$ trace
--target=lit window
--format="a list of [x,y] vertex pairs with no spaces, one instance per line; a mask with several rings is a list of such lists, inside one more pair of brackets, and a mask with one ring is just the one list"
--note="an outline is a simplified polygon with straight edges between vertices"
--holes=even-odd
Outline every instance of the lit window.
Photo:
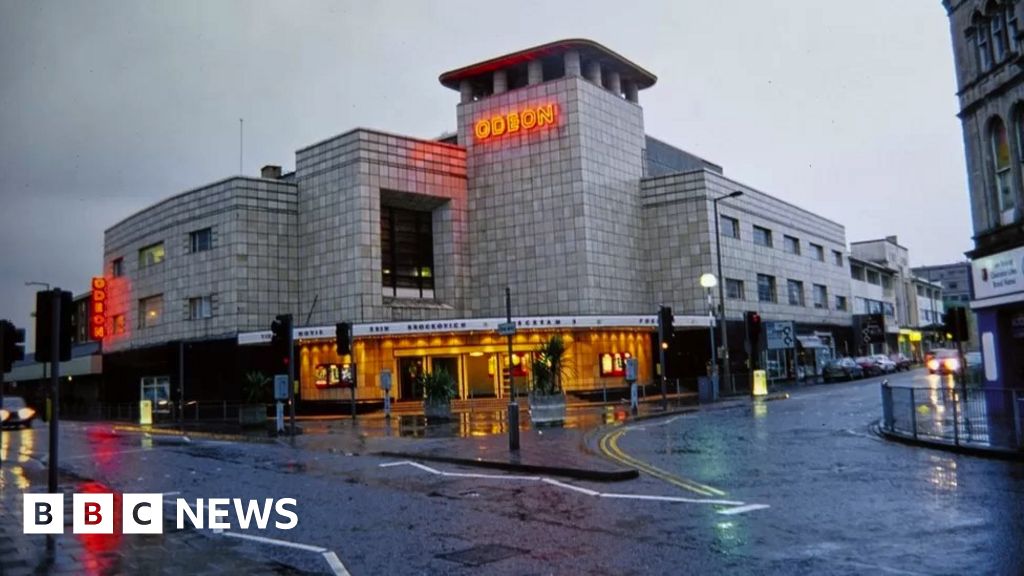
[[772,237],[772,233],[769,229],[757,226],[753,226],[753,232],[754,244],[762,246],[771,247],[773,246]]
[[113,322],[113,330],[114,334],[124,334],[126,329],[126,325],[125,318],[124,314],[114,315]]
[[162,262],[165,257],[164,244],[161,242],[143,248],[139,250],[139,268],[145,268]]
[[212,228],[205,228],[190,233],[190,250],[192,253],[209,250],[212,246]]
[[123,276],[124,272],[123,267],[123,258],[120,257],[113,260],[111,264],[112,277],[119,277]]
[[740,280],[727,278],[725,286],[726,297],[730,299],[739,300],[745,299],[744,283]]
[[1010,152],[1007,132],[1004,123],[1000,118],[996,117],[990,122],[989,129],[994,178],[994,189],[997,212],[996,225],[1010,225],[1016,220],[1016,203],[1011,179]]
[[145,328],[155,326],[160,323],[163,313],[163,295],[160,294],[139,300],[139,328]]
[[801,253],[800,248],[800,243],[798,239],[792,236],[784,235],[784,250],[788,253],[798,255]]
[[758,292],[758,298],[760,302],[777,302],[776,284],[775,277],[769,275],[757,274]]
[[788,301],[790,305],[799,306],[804,306],[805,304],[803,282],[794,280],[787,280]]
[[433,241],[432,220],[432,212],[381,206],[381,245],[382,285],[383,295],[387,297],[434,299]]
[[212,317],[212,297],[210,296],[193,297],[189,299],[189,320],[206,319]]
[[720,219],[721,225],[721,229],[720,231],[722,236],[736,239],[740,239],[739,222],[736,218],[725,216],[721,216]]
[[827,309],[828,295],[827,287],[824,285],[815,284],[813,287],[813,291],[814,307],[817,309]]

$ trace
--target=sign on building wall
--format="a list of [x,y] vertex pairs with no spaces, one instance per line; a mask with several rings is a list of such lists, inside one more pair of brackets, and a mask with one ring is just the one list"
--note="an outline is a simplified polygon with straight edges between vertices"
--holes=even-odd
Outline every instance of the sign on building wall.
[[531,131],[548,126],[556,125],[557,107],[554,103],[549,103],[479,119],[474,124],[474,133],[477,141],[482,141],[507,135]]
[[766,346],[768,350],[787,349],[792,348],[795,343],[795,335],[793,322],[789,321],[771,321],[765,322],[766,338]]
[[999,296],[1020,295],[1020,299],[1024,301],[1024,247],[1019,247],[1015,249],[977,259],[972,262],[975,301]]
[[883,314],[864,314],[854,316],[854,322],[855,338],[864,344],[885,343],[885,318]]
[[105,337],[107,293],[107,282],[105,278],[101,277],[94,277],[91,284],[92,290],[92,295],[90,305],[90,335],[92,340],[101,340]]

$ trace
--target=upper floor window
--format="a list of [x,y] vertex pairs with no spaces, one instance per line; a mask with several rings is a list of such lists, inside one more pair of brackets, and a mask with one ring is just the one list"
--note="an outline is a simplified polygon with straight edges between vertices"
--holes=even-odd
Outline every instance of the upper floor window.
[[800,244],[799,239],[788,235],[784,235],[784,250],[788,253],[798,255],[800,254]]
[[842,252],[833,249],[833,257],[835,265],[841,267],[844,265]]
[[846,311],[848,306],[847,302],[847,298],[845,296],[837,295],[835,298],[835,306],[836,310],[842,311]]
[[202,296],[200,297],[194,297],[189,299],[189,319],[192,320],[211,318],[213,316],[212,309],[212,296]]
[[862,266],[851,265],[851,277],[856,280],[865,281],[865,270]]
[[157,295],[145,298],[139,300],[139,328],[145,328],[158,325],[161,321],[163,313],[163,293]]
[[124,272],[123,266],[124,262],[123,257],[120,257],[113,260],[111,264],[111,271],[113,277],[119,277],[123,276]]
[[977,13],[970,28],[967,30],[968,40],[973,42],[976,54],[978,68],[981,74],[987,72],[994,66],[1002,62],[1011,54],[1017,53],[1019,49],[1018,32],[1018,20],[1014,5],[1002,7],[997,6],[986,14]]
[[753,238],[756,245],[771,247],[773,246],[771,230],[754,225],[753,228]]
[[825,254],[823,246],[815,244],[811,244],[812,256],[817,260],[823,262],[825,261]]
[[867,282],[874,285],[880,285],[881,283],[880,275],[877,271],[871,270],[867,270]]
[[828,291],[826,285],[813,284],[813,301],[815,309],[826,309],[828,305]]
[[740,238],[739,223],[737,219],[723,215],[720,217],[721,229],[721,235],[727,237],[738,239]]
[[885,289],[891,289],[892,285],[892,280],[890,276],[886,275],[882,275],[881,278],[882,287]]
[[381,246],[383,295],[389,297],[434,299],[434,280],[432,216],[431,212],[381,206]]
[[742,280],[733,279],[727,278],[725,286],[726,297],[730,299],[741,300],[745,298],[744,284]]
[[776,284],[775,277],[769,275],[757,274],[758,294],[758,298],[760,302],[777,302]]
[[790,305],[799,306],[804,306],[805,304],[803,282],[794,280],[788,280],[787,284],[788,294],[788,301]]
[[205,228],[190,233],[190,252],[194,253],[211,249],[212,247],[212,228]]
[[1007,132],[1003,120],[997,117],[992,119],[989,125],[990,150],[992,158],[993,188],[997,213],[996,225],[1005,225],[1012,224],[1016,218],[1016,203],[1011,179],[1010,160],[1010,151]]
[[916,289],[917,293],[918,296],[923,297],[925,296],[925,290],[923,286],[918,285]]
[[139,269],[157,264],[163,261],[165,257],[164,243],[162,242],[144,247],[139,250]]

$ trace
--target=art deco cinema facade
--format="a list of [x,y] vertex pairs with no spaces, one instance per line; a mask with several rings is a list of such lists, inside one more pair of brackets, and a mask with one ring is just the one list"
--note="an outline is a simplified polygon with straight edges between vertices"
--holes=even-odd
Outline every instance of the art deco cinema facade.
[[[359,128],[298,150],[294,174],[267,166],[259,178],[235,177],[175,196],[122,221],[106,231],[104,276],[108,279],[108,324],[104,341],[106,400],[137,400],[141,380],[176,399],[235,400],[242,375],[251,370],[280,371],[268,354],[269,325],[277,313],[295,315],[301,402],[347,400],[349,392],[336,386],[329,366],[355,362],[358,367],[357,397],[379,399],[378,374],[386,368],[396,375],[392,395],[403,401],[416,399],[412,376],[442,366],[457,377],[461,397],[504,397],[504,370],[527,377],[530,352],[553,332],[565,336],[574,375],[566,388],[581,391],[623,385],[619,362],[629,355],[639,359],[641,381],[653,379],[657,305],[673,305],[680,334],[669,362],[669,375],[701,372],[709,355],[707,303],[697,278],[714,267],[712,199],[741,188],[746,194],[730,204],[736,234],[723,241],[730,287],[729,317],[737,320],[745,309],[760,309],[767,318],[795,319],[843,338],[852,317],[834,303],[849,296],[848,269],[831,255],[846,253],[844,227],[725,178],[720,167],[646,136],[638,92],[655,84],[655,75],[589,40],[565,40],[522,51],[442,74],[440,82],[460,92],[456,135],[430,141]],[[758,265],[786,270],[825,299],[821,306],[780,302],[776,295],[756,307],[762,289]],[[759,253],[744,225],[796,236],[828,258]],[[495,326],[505,318],[505,287],[510,287],[518,330],[511,360]],[[355,341],[352,357],[337,357],[333,346],[335,322],[353,322]],[[742,331],[734,328],[730,344],[737,367],[744,361]]]

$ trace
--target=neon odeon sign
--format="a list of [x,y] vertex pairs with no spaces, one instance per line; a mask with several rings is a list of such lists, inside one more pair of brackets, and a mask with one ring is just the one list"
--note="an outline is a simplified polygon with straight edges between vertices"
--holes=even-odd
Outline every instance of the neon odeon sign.
[[553,102],[478,120],[474,125],[474,133],[477,141],[484,141],[512,134],[528,132],[555,125],[557,114],[557,107]]

